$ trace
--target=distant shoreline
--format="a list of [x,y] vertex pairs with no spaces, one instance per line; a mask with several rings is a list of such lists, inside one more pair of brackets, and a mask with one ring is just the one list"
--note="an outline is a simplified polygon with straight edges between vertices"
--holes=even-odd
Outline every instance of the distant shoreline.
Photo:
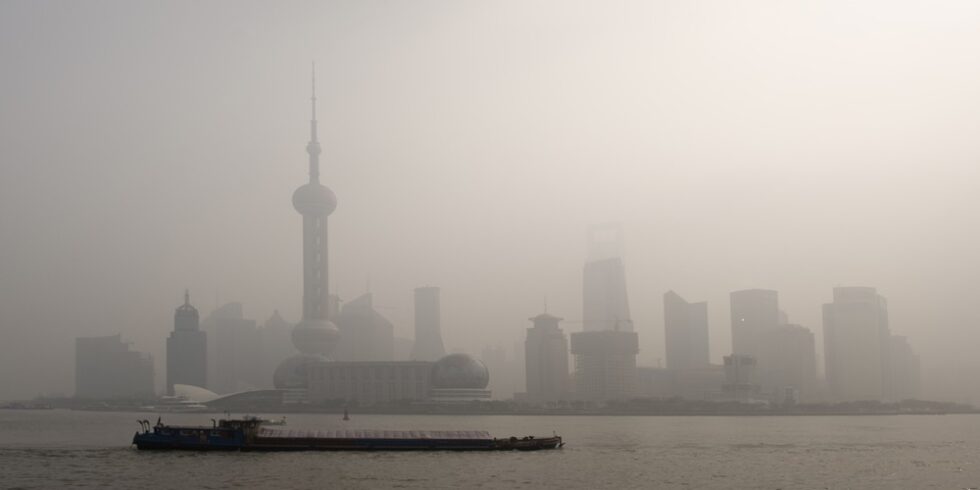
[[[563,410],[470,411],[464,410],[406,410],[374,409],[363,407],[349,411],[351,416],[366,415],[489,416],[612,416],[673,417],[687,416],[704,417],[771,417],[828,416],[887,416],[910,415],[953,415],[964,414],[973,415],[980,414],[979,410],[967,411],[797,411],[784,410],[746,411],[719,411],[715,412],[697,411],[663,411],[657,412],[594,410],[573,411]],[[230,413],[268,414],[287,415],[343,415],[343,410],[317,409],[240,407],[230,411]],[[168,414],[205,415],[223,414],[229,411],[219,409],[203,411],[189,412],[150,410],[133,407],[107,407],[103,408],[65,408],[73,411]],[[32,411],[37,409],[8,409],[6,410]]]

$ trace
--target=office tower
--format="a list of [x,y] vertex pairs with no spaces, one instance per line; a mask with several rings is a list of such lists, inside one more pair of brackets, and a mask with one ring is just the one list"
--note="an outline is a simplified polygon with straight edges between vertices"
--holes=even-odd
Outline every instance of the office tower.
[[775,328],[779,325],[780,314],[777,291],[758,289],[749,289],[730,293],[730,299],[733,353],[739,355],[757,356],[758,337],[761,332]]
[[230,302],[212,312],[202,321],[202,325],[208,336],[208,356],[209,371],[208,375],[209,389],[218,393],[231,393],[261,388],[267,384],[268,374],[263,372],[260,362],[260,334],[255,320],[244,318],[243,307],[240,302]]
[[571,333],[571,351],[575,358],[575,397],[583,400],[600,401],[629,399],[636,394],[636,356],[638,352],[638,337],[635,332],[619,331],[587,331]]
[[356,299],[343,305],[339,314],[335,320],[340,331],[340,337],[334,358],[338,361],[388,361],[393,360],[394,341],[394,325],[375,309],[373,303],[373,297],[371,293],[366,293]]
[[281,361],[292,355],[295,351],[291,338],[294,325],[284,319],[278,310],[275,310],[258,330],[259,336],[259,356],[258,360],[262,383],[259,388],[273,388],[273,374]]
[[707,302],[689,303],[673,291],[669,291],[663,295],[664,307],[666,368],[673,370],[706,368],[709,364],[709,346],[707,312]]
[[782,402],[787,398],[787,394],[792,393],[792,399],[796,401],[815,401],[817,385],[817,371],[814,335],[809,329],[798,325],[781,325],[775,328],[761,332],[758,338],[758,367],[759,383],[774,402]]
[[890,398],[894,401],[899,401],[918,398],[920,394],[921,375],[919,358],[914,352],[906,337],[893,335],[890,338],[890,375],[892,393]]
[[445,352],[441,331],[440,292],[439,287],[419,287],[414,290],[414,300],[415,310],[414,314],[415,324],[415,338],[411,356],[411,360],[424,361],[435,361],[443,357]]
[[823,316],[826,375],[831,395],[836,401],[884,400],[888,398],[890,361],[888,356],[890,335],[886,300],[870,287],[836,287],[833,292],[833,302],[823,305]]
[[200,329],[198,310],[189,303],[189,292],[185,291],[184,304],[177,308],[174,315],[174,328],[167,340],[166,351],[167,394],[174,395],[173,388],[175,384],[191,385],[203,388],[207,386],[207,346],[206,333]]
[[147,354],[130,350],[129,344],[122,341],[119,334],[102,337],[76,337],[75,348],[76,364],[75,377],[76,385],[75,396],[79,398],[142,398],[154,396],[154,371],[153,358]]
[[488,388],[492,391],[495,399],[508,399],[513,398],[515,391],[513,384],[513,372],[517,366],[513,361],[509,360],[506,350],[503,346],[497,345],[493,346],[487,345],[482,348],[479,359],[493,375],[491,378]]
[[412,350],[414,346],[414,340],[409,338],[401,337],[396,336],[393,341],[393,359],[399,361],[409,360],[411,358]]
[[303,216],[303,298],[302,321],[293,328],[292,341],[300,354],[283,361],[277,369],[274,378],[276,388],[304,388],[306,383],[306,368],[309,363],[327,359],[339,340],[339,330],[330,320],[330,297],[328,287],[328,241],[327,224],[328,216],[336,209],[337,201],[334,192],[320,183],[319,157],[321,149],[317,136],[315,73],[313,83],[313,94],[311,98],[312,117],[310,123],[310,139],[306,148],[309,158],[309,182],[295,190],[292,200],[294,208]]
[[630,312],[622,255],[622,229],[617,225],[597,225],[590,228],[588,234],[588,257],[583,272],[583,331],[632,331],[633,327]]
[[525,373],[527,398],[536,401],[556,401],[568,396],[569,363],[568,342],[566,335],[558,325],[562,318],[543,313],[530,319],[533,323],[532,327],[527,329],[525,344]]

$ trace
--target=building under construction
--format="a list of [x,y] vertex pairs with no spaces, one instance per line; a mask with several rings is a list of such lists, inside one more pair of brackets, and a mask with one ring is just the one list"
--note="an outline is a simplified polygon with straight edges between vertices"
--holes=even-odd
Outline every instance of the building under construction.
[[638,336],[636,332],[611,330],[605,331],[578,332],[571,334],[571,351],[575,358],[575,382],[576,398],[591,401],[622,400],[632,398],[636,392],[636,356],[638,352]]

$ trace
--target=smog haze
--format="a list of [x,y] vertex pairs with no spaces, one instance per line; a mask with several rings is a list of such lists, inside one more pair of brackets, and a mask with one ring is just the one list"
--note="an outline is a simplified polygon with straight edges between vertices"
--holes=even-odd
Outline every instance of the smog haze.
[[330,217],[330,289],[347,302],[369,290],[399,337],[412,338],[414,287],[432,285],[442,288],[442,332],[447,349],[478,355],[485,346],[520,346],[531,317],[545,310],[566,319],[565,331],[580,331],[586,231],[591,224],[615,222],[625,231],[623,258],[641,365],[656,366],[664,356],[663,293],[672,289],[692,301],[708,301],[712,363],[731,353],[730,291],[753,288],[777,289],[781,310],[816,334],[818,359],[822,350],[821,308],[836,286],[872,286],[887,299],[892,333],[908,337],[922,361],[923,397],[964,402],[980,401],[980,391],[967,383],[980,375],[977,295],[980,192],[980,4],[973,2],[559,2],[86,2],[6,1],[0,8],[0,400],[73,393],[74,338],[117,333],[156,359],[157,387],[163,387],[164,343],[186,288],[203,316],[230,300],[243,303],[246,316],[262,323],[277,309],[289,323],[300,321],[302,294],[301,219],[291,204],[292,192],[306,180],[311,62],[316,61],[321,180],[337,194],[338,207]]

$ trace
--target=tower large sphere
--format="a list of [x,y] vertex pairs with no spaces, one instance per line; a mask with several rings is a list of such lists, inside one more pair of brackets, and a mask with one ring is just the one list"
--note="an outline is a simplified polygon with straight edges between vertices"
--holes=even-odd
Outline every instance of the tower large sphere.
[[294,327],[291,336],[292,341],[294,345],[302,354],[320,356],[328,358],[338,343],[340,336],[339,330],[332,322],[324,320],[305,320]]
[[437,361],[432,367],[430,376],[433,387],[439,389],[485,389],[489,382],[489,371],[483,363],[466,354],[458,353],[448,355]]
[[307,215],[313,215],[328,216],[336,209],[337,201],[335,194],[329,188],[318,183],[311,182],[300,187],[294,192],[292,199],[294,207],[300,214]]

